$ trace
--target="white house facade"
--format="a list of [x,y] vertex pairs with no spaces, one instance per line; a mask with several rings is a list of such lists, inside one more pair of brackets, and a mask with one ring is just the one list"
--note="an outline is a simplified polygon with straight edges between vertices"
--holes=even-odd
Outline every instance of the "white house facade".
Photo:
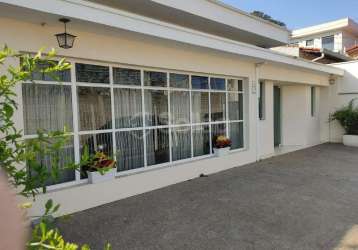
[[[36,83],[24,83],[17,88],[19,109],[16,115],[16,125],[25,132],[24,138],[33,138],[37,129],[57,130],[66,126],[73,136],[71,143],[64,149],[64,153],[78,163],[85,145],[93,152],[101,150],[114,157],[117,162],[116,180],[95,184],[88,184],[87,175],[72,171],[65,172],[58,183],[49,183],[49,193],[39,196],[31,210],[31,214],[39,214],[49,196],[62,205],[61,214],[71,213],[195,178],[202,174],[210,174],[256,161],[282,152],[311,146],[330,141],[329,130],[324,129],[329,116],[329,85],[344,78],[345,69],[306,61],[277,53],[266,48],[288,44],[290,31],[213,0],[180,1],[162,0],[146,1],[139,7],[130,1],[34,0],[0,0],[0,44],[6,44],[17,51],[34,54],[40,47],[56,48],[59,57],[65,57],[72,65],[72,69],[60,75],[63,81],[61,85],[42,75],[34,76]],[[72,49],[59,49],[54,35],[63,31],[63,25],[57,21],[63,17],[69,18],[68,31],[77,36]],[[212,140],[215,135],[227,135],[233,142],[230,154],[222,157],[214,157]]]

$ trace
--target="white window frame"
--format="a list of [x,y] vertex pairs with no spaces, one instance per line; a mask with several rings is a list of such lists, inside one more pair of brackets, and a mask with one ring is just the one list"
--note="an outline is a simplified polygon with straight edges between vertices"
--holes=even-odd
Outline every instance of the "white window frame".
[[[189,72],[174,70],[169,70],[116,63],[112,63],[100,62],[92,60],[76,59],[70,58],[66,60],[73,66],[70,68],[71,82],[61,82],[62,85],[71,86],[73,119],[73,131],[69,134],[73,136],[74,154],[75,163],[79,163],[81,157],[80,152],[80,136],[83,135],[103,134],[110,133],[112,137],[112,147],[113,157],[116,161],[116,133],[124,131],[136,131],[141,130],[143,133],[143,138],[144,150],[143,154],[144,160],[144,167],[118,172],[117,171],[116,176],[124,176],[176,165],[213,157],[212,140],[212,124],[225,124],[226,128],[226,136],[230,136],[230,123],[242,123],[243,129],[243,147],[238,149],[231,150],[232,153],[241,152],[247,150],[247,143],[246,132],[247,128],[246,113],[246,93],[245,88],[249,81],[247,77],[239,77]],[[80,131],[79,126],[79,107],[77,91],[78,87],[95,87],[106,88],[110,89],[111,99],[112,129],[98,130]],[[116,129],[115,124],[114,99],[114,89],[136,89],[141,90],[142,106],[142,127]],[[168,125],[154,126],[146,126],[145,121],[145,101],[144,90],[165,90],[168,94]],[[147,166],[146,130],[150,129],[158,129],[161,128],[168,128],[169,138],[169,162]],[[190,123],[186,124],[171,124],[170,95],[171,91],[182,91],[189,92],[190,106]],[[178,127],[190,127],[191,133],[191,157],[183,160],[172,161],[172,129]],[[76,82],[76,63],[90,64],[109,67],[109,83],[98,83]],[[193,114],[192,109],[192,92],[203,92],[208,93],[209,99],[209,118],[208,122],[192,123]],[[193,138],[193,126],[205,125],[209,126],[210,153],[206,155],[194,157]],[[114,84],[113,75],[113,68],[122,68],[140,70],[141,78],[141,85],[126,85]],[[225,121],[212,121],[211,116],[211,93],[225,93],[226,97]],[[229,120],[229,101],[228,97],[230,93],[241,95],[242,101],[243,118],[240,120]],[[149,86],[144,86],[144,71],[162,72],[167,74],[167,82],[165,87]],[[170,87],[170,73],[189,75],[189,88],[178,88]],[[55,190],[63,188],[87,183],[88,179],[80,179],[80,171],[75,171],[75,180],[58,184],[48,186],[48,190]],[[208,89],[192,89],[192,75],[208,77]],[[211,89],[210,82],[210,78],[221,78],[225,79],[225,90],[221,90]],[[242,81],[242,90],[232,91],[228,91],[228,80],[230,79]],[[55,81],[37,81],[36,79],[35,84],[54,85],[60,84]],[[27,139],[36,138],[36,135],[24,135],[22,139]],[[32,82],[25,82],[22,84],[27,84]]]

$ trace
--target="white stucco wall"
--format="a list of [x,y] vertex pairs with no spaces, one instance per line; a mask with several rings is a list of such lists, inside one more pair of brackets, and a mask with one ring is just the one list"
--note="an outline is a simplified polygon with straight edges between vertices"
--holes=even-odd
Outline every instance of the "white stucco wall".
[[[256,161],[257,157],[257,97],[253,87],[256,83],[255,60],[207,49],[182,44],[167,40],[158,39],[118,30],[100,28],[96,25],[70,28],[72,33],[78,36],[73,49],[68,50],[58,49],[59,56],[105,62],[135,65],[153,68],[168,69],[190,72],[214,74],[228,76],[244,77],[248,79],[245,116],[246,122],[246,150],[234,153],[222,158],[210,158],[203,160],[196,160],[186,163],[143,173],[122,177],[110,182],[93,185],[84,184],[69,188],[52,191],[44,195],[40,195],[29,214],[39,214],[43,209],[44,202],[50,197],[62,204],[60,214],[71,213],[180,182],[198,177],[202,173],[209,174]],[[262,155],[267,155],[273,153],[273,82],[287,82],[296,86],[285,86],[283,91],[286,119],[297,113],[293,118],[297,123],[288,120],[285,131],[287,144],[309,144],[306,136],[304,141],[294,133],[295,129],[300,129],[302,134],[315,133],[315,122],[311,125],[303,110],[297,111],[298,106],[306,109],[307,94],[308,84],[323,86],[328,85],[328,75],[306,70],[279,65],[264,64],[259,73],[259,78],[268,80],[266,87],[266,120],[260,123],[260,140]],[[0,28],[1,32],[0,44],[7,44],[18,51],[35,52],[42,46],[58,48],[54,35],[62,31],[63,27],[59,25],[45,25],[4,18],[0,18]],[[23,126],[21,103],[21,87],[18,92],[19,111],[15,114],[17,126],[22,130]],[[304,122],[304,126],[299,126],[300,122]]]

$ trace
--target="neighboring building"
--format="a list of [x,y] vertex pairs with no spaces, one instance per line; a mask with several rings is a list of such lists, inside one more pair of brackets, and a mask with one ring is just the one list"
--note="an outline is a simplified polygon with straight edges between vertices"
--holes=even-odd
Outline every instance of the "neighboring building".
[[293,30],[291,35],[290,44],[305,48],[320,49],[324,49],[328,50],[345,55],[347,50],[353,46],[358,45],[358,24],[353,20],[349,18],[345,18],[339,20],[295,30]]
[[[232,7],[213,0],[180,1],[164,0],[142,1],[141,5],[129,0],[108,1],[62,0],[0,0],[0,44],[7,44],[20,52],[33,53],[44,46],[57,48],[59,57],[66,57],[73,67],[67,72],[61,75],[63,84],[59,85],[42,75],[33,76],[37,83],[25,82],[16,89],[19,108],[16,114],[16,125],[25,132],[24,139],[33,138],[37,128],[52,130],[62,129],[65,125],[73,134],[73,140],[63,152],[77,163],[86,144],[91,151],[101,150],[117,159],[118,178],[113,181],[89,185],[85,175],[72,171],[64,172],[59,183],[49,183],[50,196],[57,202],[61,203],[61,213],[71,213],[194,178],[203,173],[210,174],[256,161],[287,150],[294,150],[330,141],[329,133],[326,129],[329,114],[330,84],[340,81],[345,75],[345,70],[280,54],[267,48],[282,46],[288,43],[290,34],[288,30],[250,15]],[[77,36],[74,47],[70,49],[60,49],[54,35],[63,32],[63,25],[57,21],[62,17],[69,18],[68,31]],[[230,137],[233,143],[229,156],[218,158],[213,156],[212,138],[222,134]],[[30,214],[39,214],[49,194],[38,196]]]

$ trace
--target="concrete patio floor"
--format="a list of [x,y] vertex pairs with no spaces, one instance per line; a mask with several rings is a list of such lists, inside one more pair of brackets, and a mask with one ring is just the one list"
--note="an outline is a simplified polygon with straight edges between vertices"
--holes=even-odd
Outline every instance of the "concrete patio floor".
[[338,144],[325,144],[319,146],[276,157],[202,178],[196,179],[78,213],[74,214],[70,220],[59,223],[67,240],[83,243],[89,243],[93,249],[101,249],[105,242],[109,241],[115,250],[120,249],[301,249],[358,249],[358,195],[358,149],[345,147]]

